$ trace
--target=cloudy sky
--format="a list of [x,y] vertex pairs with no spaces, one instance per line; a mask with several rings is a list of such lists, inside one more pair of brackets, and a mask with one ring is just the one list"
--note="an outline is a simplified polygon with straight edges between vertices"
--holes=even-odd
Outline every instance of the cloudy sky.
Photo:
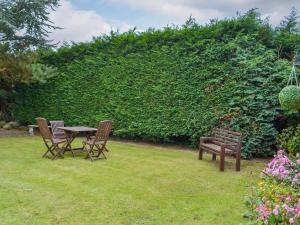
[[179,25],[183,24],[190,15],[196,18],[197,22],[203,24],[207,23],[210,19],[219,18],[231,17],[235,15],[237,11],[244,12],[252,8],[259,8],[263,17],[270,17],[270,20],[273,25],[278,25],[284,16],[288,15],[293,6],[300,11],[300,0],[61,0],[60,6],[55,12],[51,13],[51,20],[58,26],[65,29],[54,31],[50,37],[56,41],[73,41],[78,42],[91,40],[93,36],[97,36],[107,33],[112,29],[114,30],[125,31],[136,26],[138,30],[144,30],[150,27],[159,28],[172,24]]

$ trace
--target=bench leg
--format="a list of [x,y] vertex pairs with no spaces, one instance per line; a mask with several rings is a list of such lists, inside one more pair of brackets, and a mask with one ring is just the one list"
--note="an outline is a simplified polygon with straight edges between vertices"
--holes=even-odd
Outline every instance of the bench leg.
[[241,155],[239,151],[236,155],[236,171],[240,171],[240,169]]
[[203,148],[202,150],[200,146],[199,149],[199,158],[197,159],[202,160],[203,156]]
[[220,171],[224,171],[225,161],[225,149],[223,148],[221,148],[220,157]]
[[214,160],[215,162],[216,158],[216,154],[212,154],[212,160]]

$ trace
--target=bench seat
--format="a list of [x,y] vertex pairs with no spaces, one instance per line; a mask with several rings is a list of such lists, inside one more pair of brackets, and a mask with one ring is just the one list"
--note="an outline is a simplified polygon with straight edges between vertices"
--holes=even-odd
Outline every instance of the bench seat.
[[202,137],[200,138],[199,149],[199,160],[202,160],[203,152],[207,152],[212,153],[212,159],[216,161],[216,155],[220,155],[220,171],[224,171],[225,161],[225,155],[230,155],[235,157],[236,159],[236,171],[240,171],[241,145],[242,147],[242,134],[240,133],[224,129],[219,128],[215,128],[217,129],[214,129],[214,136],[212,137]]
[[[207,150],[208,151],[213,152],[217,154],[220,154],[221,150],[221,146],[218,145],[213,143],[201,143],[201,147]],[[232,149],[225,148],[225,154],[231,155],[235,155],[235,151],[231,150]]]

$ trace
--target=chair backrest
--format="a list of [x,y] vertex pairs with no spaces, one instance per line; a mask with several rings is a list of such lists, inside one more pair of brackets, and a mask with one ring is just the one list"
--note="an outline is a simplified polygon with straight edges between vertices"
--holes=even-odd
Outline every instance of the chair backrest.
[[99,123],[98,129],[95,137],[95,141],[104,141],[104,145],[106,143],[109,137],[109,135],[111,131],[112,125],[112,121],[108,120],[104,120]]
[[60,127],[64,127],[64,121],[50,121],[51,129],[52,133],[55,138],[59,138],[64,136],[64,131],[60,129],[57,128]]
[[39,117],[37,118],[36,119],[37,123],[41,134],[44,139],[48,139],[52,140],[53,137],[48,126],[47,120],[44,118]]
[[[218,145],[225,144],[233,145],[237,145],[240,150],[242,143],[242,134],[238,132],[236,132],[229,130],[219,128],[215,128],[214,131],[214,138],[213,142]],[[230,146],[227,148],[234,150],[236,150],[236,148],[232,146]]]

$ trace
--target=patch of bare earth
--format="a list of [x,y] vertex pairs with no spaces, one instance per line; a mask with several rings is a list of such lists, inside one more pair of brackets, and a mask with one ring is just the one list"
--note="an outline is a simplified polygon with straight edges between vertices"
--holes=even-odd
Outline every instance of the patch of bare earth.
[[9,129],[11,130],[1,129],[0,127],[0,137],[5,136],[24,136],[28,135],[28,131],[24,130],[16,129]]

